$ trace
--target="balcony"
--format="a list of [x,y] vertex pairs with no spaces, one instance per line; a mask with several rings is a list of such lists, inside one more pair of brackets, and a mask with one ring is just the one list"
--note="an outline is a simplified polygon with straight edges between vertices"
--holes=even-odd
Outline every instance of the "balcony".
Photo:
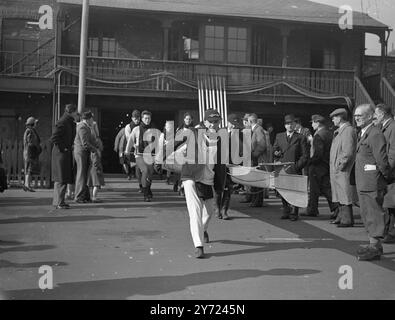
[[[197,98],[198,80],[206,81],[208,75],[214,75],[224,78],[229,99],[240,100],[272,101],[274,99],[291,102],[301,98],[330,100],[339,97],[345,97],[354,98],[354,71],[344,70],[335,70],[266,66],[222,64],[153,60],[87,57],[87,86],[89,94],[134,95],[145,95],[171,97]],[[22,58],[17,53],[1,52],[1,74],[10,77],[47,78],[55,76],[53,56],[36,53]],[[58,55],[57,70],[61,71],[60,78],[62,92],[77,93],[78,80],[79,56],[73,55]]]
[[[91,57],[87,57],[87,88],[110,89],[114,92],[125,90],[160,92],[165,93],[197,95],[197,80],[204,80],[209,75],[224,77],[229,98],[244,95],[260,97],[285,97],[292,98],[311,95],[322,97],[346,96],[352,99],[354,95],[354,71],[298,68],[287,68],[268,66],[217,64],[193,62],[166,61]],[[58,66],[66,73],[61,76],[61,86],[68,88],[76,88],[78,84],[78,77],[79,57],[70,55],[59,55]]]

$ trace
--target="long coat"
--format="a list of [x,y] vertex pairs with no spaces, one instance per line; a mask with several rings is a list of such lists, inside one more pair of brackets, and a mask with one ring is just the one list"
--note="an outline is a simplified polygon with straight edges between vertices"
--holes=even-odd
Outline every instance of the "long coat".
[[309,162],[309,166],[313,169],[315,173],[321,176],[325,176],[329,175],[330,151],[333,137],[331,132],[327,128],[322,128],[315,133],[313,138],[312,145],[312,149],[311,156]]
[[382,127],[382,131],[384,135],[386,142],[387,147],[386,149],[388,157],[388,161],[391,168],[391,180],[394,181],[395,177],[395,120],[391,119]]
[[351,125],[350,123],[346,123],[334,132],[334,136],[331,147],[330,154],[330,175],[332,195],[332,201],[337,202],[343,205],[352,205],[355,199],[355,188],[350,185],[350,176],[355,162],[355,158],[357,141],[357,137],[355,129]]
[[251,142],[252,160],[251,158],[253,167],[254,166],[258,165],[258,163],[264,161],[264,156],[266,155],[267,147],[267,142],[265,133],[264,128],[257,124],[252,131]]
[[39,156],[41,152],[40,139],[38,134],[36,130],[31,127],[27,127],[23,139],[23,144],[24,148],[23,151],[23,155],[25,163],[25,170],[26,174],[39,174],[40,172],[39,160]]
[[72,149],[76,132],[76,125],[72,116],[66,113],[57,121],[56,126],[51,138],[51,141],[53,145],[52,154],[52,180],[56,182],[65,183],[74,183],[73,164],[73,156]]
[[[385,138],[383,134],[379,128],[372,126],[369,127],[361,138],[357,145],[356,156],[355,170],[356,184],[358,192],[373,192],[383,190],[385,190],[387,186],[387,180],[390,174],[390,169],[386,149],[387,148]],[[373,166],[370,168],[366,167],[368,166]]]
[[290,140],[291,141],[287,141],[287,136],[286,132],[277,134],[275,142],[273,148],[273,152],[280,151],[282,156],[274,158],[278,161],[285,162],[292,162],[295,164],[288,169],[287,168],[287,173],[292,174],[297,174],[301,175],[303,169],[306,165],[308,160],[307,139],[302,135],[294,132]]

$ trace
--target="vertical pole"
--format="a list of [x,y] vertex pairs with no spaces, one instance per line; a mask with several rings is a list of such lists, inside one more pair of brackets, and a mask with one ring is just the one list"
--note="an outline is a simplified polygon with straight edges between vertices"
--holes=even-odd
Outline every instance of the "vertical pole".
[[86,80],[86,64],[87,48],[88,34],[89,12],[89,0],[83,0],[82,11],[81,33],[80,48],[80,54],[79,75],[79,79],[78,102],[78,112],[81,113],[83,112],[85,105]]

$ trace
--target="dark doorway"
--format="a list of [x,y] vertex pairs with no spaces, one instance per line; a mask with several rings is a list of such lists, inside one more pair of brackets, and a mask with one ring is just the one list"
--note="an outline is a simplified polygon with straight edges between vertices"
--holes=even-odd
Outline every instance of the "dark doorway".
[[[118,154],[113,150],[115,138],[119,131],[131,121],[131,111],[119,110],[110,109],[112,110],[101,110],[101,117],[100,130],[103,142],[104,148],[102,159],[103,168],[105,173],[122,173],[122,169],[119,161]],[[166,120],[175,120],[175,111],[152,111],[152,125],[156,128],[162,131],[165,124]]]

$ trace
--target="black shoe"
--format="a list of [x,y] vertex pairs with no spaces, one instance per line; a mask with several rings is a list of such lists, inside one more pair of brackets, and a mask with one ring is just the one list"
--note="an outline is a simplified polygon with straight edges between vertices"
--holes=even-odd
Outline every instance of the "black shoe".
[[205,243],[209,243],[209,236],[206,230],[204,233],[204,241]]
[[340,223],[340,221],[338,220],[334,220],[330,222],[330,224],[339,225]]
[[317,211],[308,210],[304,213],[301,213],[301,216],[308,217],[317,217],[319,216],[319,212]]
[[368,247],[367,247],[366,251],[361,254],[357,254],[359,255],[357,257],[359,261],[367,261],[380,260],[382,253],[379,249],[370,246]]
[[290,220],[294,222],[298,220],[299,219],[298,215],[290,215]]
[[26,189],[30,192],[36,192],[33,188],[29,187]]
[[340,223],[336,225],[338,226],[336,227],[341,228],[352,228],[354,225],[351,223],[346,224],[342,223]]
[[383,243],[390,244],[394,244],[395,242],[395,236],[388,234],[384,237]]
[[216,217],[219,219],[223,219],[223,218],[222,214],[218,213],[217,212]]
[[379,251],[382,255],[383,253],[383,247],[380,245],[376,247],[375,247],[371,245],[367,245],[362,247],[357,250],[357,255],[360,256],[358,255],[363,255],[365,253],[370,249],[368,248],[372,248]]
[[222,216],[222,219],[225,220],[230,220],[230,217],[226,214],[228,213],[224,213]]
[[292,211],[290,207],[288,206],[284,206],[282,210],[284,215],[289,215]]
[[283,220],[285,220],[290,219],[290,218],[289,214],[283,214],[280,219]]
[[336,219],[338,216],[340,209],[338,208],[336,208],[333,212],[331,216],[330,215],[330,220],[336,220]]
[[22,187],[23,191],[28,192],[29,191],[28,186],[27,188],[24,184]]
[[60,210],[69,209],[72,208],[67,204],[62,204],[57,206],[56,205],[56,209],[62,209]]
[[203,247],[197,247],[195,253],[195,257],[199,259],[203,259],[204,257],[204,252]]

